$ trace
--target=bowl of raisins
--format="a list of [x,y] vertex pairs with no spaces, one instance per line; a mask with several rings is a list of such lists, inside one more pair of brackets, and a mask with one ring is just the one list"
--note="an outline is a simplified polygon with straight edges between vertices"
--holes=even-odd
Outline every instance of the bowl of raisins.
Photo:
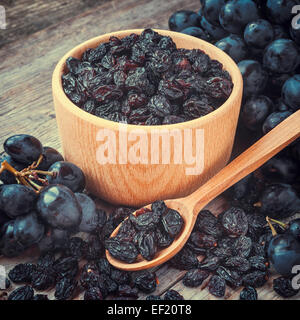
[[80,167],[86,174],[87,189],[92,193],[113,204],[135,206],[142,206],[158,199],[177,198],[187,196],[227,164],[231,154],[241,103],[243,87],[242,76],[236,64],[226,53],[209,43],[192,36],[166,30],[134,29],[105,34],[82,43],[65,54],[58,63],[54,71],[52,81],[52,89],[57,122],[65,158]]

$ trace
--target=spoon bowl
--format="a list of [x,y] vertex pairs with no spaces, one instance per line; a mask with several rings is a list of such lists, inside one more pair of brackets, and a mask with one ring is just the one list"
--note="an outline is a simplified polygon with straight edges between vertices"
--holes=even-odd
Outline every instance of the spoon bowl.
[[[135,271],[145,269],[145,261],[147,264],[147,268],[153,267],[161,264],[165,261],[171,258],[170,251],[173,256],[180,251],[190,236],[190,232],[193,228],[197,215],[191,215],[190,211],[185,202],[184,201],[180,201],[181,199],[176,200],[166,200],[165,203],[169,209],[171,208],[179,212],[182,217],[184,221],[183,229],[180,233],[174,240],[170,246],[159,251],[159,254],[155,258],[150,261],[144,260],[140,254],[135,263],[127,264],[115,258],[106,250],[106,255],[109,262],[117,268],[126,270],[131,271]],[[112,232],[111,237],[116,236],[122,223]],[[151,204],[144,207],[151,209]],[[136,215],[136,211],[132,214]],[[186,198],[182,198],[183,200]]]
[[[116,259],[106,250],[106,255],[109,262],[116,267],[123,270],[132,271],[145,269],[159,265],[170,259],[183,248],[193,229],[199,212],[212,200],[233,185],[255,170],[267,161],[293,141],[300,137],[300,109],[277,126],[231,162],[224,168],[197,190],[190,195],[183,198],[166,200],[165,202],[168,208],[174,209],[180,213],[184,221],[183,229],[170,246],[158,252],[153,260],[149,261],[145,260],[139,255],[136,262],[129,264]],[[112,232],[111,237],[116,236],[121,224]],[[152,205],[144,206],[150,209]]]

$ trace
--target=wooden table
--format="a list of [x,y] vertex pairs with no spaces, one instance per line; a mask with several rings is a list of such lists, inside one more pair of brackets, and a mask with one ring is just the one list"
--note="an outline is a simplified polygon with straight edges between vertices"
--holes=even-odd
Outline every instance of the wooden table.
[[[61,56],[78,44],[88,39],[104,33],[125,29],[152,27],[155,28],[168,29],[168,18],[175,11],[181,9],[191,9],[197,11],[199,7],[199,0],[170,0],[166,1],[156,0],[130,0],[112,1],[108,0],[68,1],[55,0],[47,2],[41,0],[35,1],[24,0],[17,3],[7,0],[3,3],[7,12],[7,30],[0,30],[0,70],[1,74],[0,95],[0,116],[1,122],[0,141],[4,141],[10,135],[18,133],[27,133],[38,137],[44,145],[49,145],[61,151],[52,99],[51,90],[51,76],[54,68]],[[177,290],[187,299],[217,299],[209,294],[207,289],[196,288],[192,289],[183,286],[181,280],[186,271],[177,271],[166,264],[155,269],[160,283],[154,293],[160,295],[170,288]],[[34,261],[38,255],[36,251],[30,250],[21,256],[15,259],[0,258],[0,263],[5,266],[7,271],[17,263],[25,261]],[[258,289],[259,299],[281,299],[272,289],[272,274],[271,278],[264,287]],[[224,200],[220,198],[213,201],[208,207],[217,215],[224,207]],[[240,289],[234,290],[227,287],[225,299],[239,299]],[[53,298],[53,290],[48,292],[50,298]],[[141,294],[139,299],[143,299],[145,295]],[[110,205],[103,204],[108,210]],[[76,299],[83,298],[79,295]]]

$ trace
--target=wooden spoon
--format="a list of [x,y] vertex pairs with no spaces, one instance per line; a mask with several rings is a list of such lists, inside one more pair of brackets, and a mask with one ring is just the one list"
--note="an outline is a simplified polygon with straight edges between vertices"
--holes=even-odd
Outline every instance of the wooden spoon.
[[[255,170],[300,136],[300,109],[277,126],[244,152],[236,158],[214,176],[197,190],[185,198],[166,200],[165,202],[168,207],[176,210],[180,213],[184,220],[184,227],[180,234],[173,242],[170,246],[158,252],[155,258],[150,261],[144,260],[139,254],[137,262],[131,264],[125,263],[112,257],[106,249],[106,255],[109,262],[117,268],[130,271],[145,269],[159,265],[170,259],[183,248],[191,233],[200,210],[204,208],[208,203],[227,189]],[[115,237],[120,226],[120,224],[110,236]],[[149,208],[151,205],[145,206]]]

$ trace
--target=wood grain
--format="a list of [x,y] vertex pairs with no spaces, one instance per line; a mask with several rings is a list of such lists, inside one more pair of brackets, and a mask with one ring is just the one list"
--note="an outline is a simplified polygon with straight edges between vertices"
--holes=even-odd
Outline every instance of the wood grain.
[[36,0],[35,1],[29,0],[5,0],[0,2],[4,7],[6,11],[6,22],[7,26],[6,30],[0,30],[0,48],[6,44],[28,36],[49,26],[59,23],[63,20],[72,17],[90,10],[95,7],[111,0],[74,0],[70,1],[54,0],[50,1]]

